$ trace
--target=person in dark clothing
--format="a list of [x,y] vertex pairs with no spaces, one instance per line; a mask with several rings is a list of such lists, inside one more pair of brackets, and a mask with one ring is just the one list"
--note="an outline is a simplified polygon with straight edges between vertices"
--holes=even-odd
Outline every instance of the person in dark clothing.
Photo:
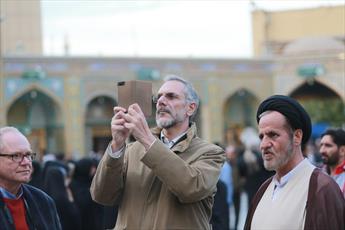
[[30,182],[28,184],[40,189],[42,189],[43,185],[43,177],[42,168],[39,162],[37,161],[33,161],[32,164],[33,168],[33,172],[32,173]]
[[[97,160],[85,158],[80,160],[76,164],[75,169],[72,181],[70,186],[73,195],[75,199],[75,202],[80,212],[81,217],[82,229],[85,230],[102,230],[105,228],[103,219],[104,213],[104,206],[98,204],[92,200],[90,192],[90,186],[97,167]],[[112,220],[114,220],[114,216],[112,216]]]
[[262,157],[260,153],[254,150],[251,150],[254,155],[255,155],[256,159],[256,167],[255,167],[251,164],[244,163],[243,166],[244,170],[242,171],[244,172],[243,176],[245,177],[244,190],[246,191],[248,198],[248,206],[249,206],[252,199],[258,190],[262,183],[266,181],[269,178],[274,175],[274,173],[265,169],[264,166]]
[[42,173],[42,187],[44,190],[43,185],[43,184],[46,180],[45,178],[47,174],[48,169],[51,167],[59,167],[64,168],[68,173],[69,169],[68,166],[64,163],[60,161],[56,160],[51,160],[46,162],[45,162],[43,166]]
[[104,227],[106,229],[113,229],[115,227],[117,219],[118,213],[118,205],[114,205],[112,206],[104,206],[104,213],[103,217]]
[[47,169],[44,184],[44,188],[47,193],[52,197],[56,204],[57,210],[61,220],[61,224],[64,230],[81,230],[81,219],[80,215],[79,210],[74,201],[73,195],[68,186],[67,179],[67,173],[64,167],[52,166]]
[[213,230],[228,230],[229,228],[229,207],[227,201],[227,188],[225,184],[225,183],[220,180],[218,180],[217,185],[217,191],[215,195],[213,208],[212,209],[212,215],[210,223],[211,223],[212,227]]
[[26,229],[33,230],[62,230],[54,201],[46,194],[41,190],[27,184],[30,179],[32,171],[32,162],[36,155],[32,152],[30,144],[25,136],[13,127],[4,127],[0,129],[0,217],[0,230]]
[[[25,218],[29,229],[44,230],[48,229],[55,230],[62,230],[54,201],[45,193],[41,190],[34,187],[26,184],[22,184],[22,198],[24,202],[25,214],[26,212]],[[12,216],[11,208],[7,208],[8,202],[3,200],[7,199],[0,193],[0,230],[13,230],[15,225],[16,217]]]

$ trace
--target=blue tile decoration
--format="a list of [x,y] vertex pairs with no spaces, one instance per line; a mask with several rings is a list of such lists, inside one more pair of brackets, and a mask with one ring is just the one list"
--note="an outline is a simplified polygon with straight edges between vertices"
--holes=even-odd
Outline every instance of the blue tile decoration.
[[61,99],[63,99],[64,95],[64,90],[63,79],[56,77],[52,77],[43,79],[39,81],[28,79],[24,79],[20,77],[16,77],[18,78],[5,78],[5,100],[8,101],[13,97],[15,96],[17,92],[21,92],[26,90],[24,89],[34,84],[46,89],[47,91],[51,92]]

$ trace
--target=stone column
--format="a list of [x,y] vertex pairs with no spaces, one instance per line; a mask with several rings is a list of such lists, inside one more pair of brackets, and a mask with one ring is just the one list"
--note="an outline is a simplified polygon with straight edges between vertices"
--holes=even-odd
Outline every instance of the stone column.
[[220,91],[218,85],[217,87],[217,82],[211,79],[207,79],[202,81],[201,86],[201,91],[199,94],[201,98],[202,102],[201,106],[202,115],[201,120],[202,118],[202,124],[203,138],[210,142],[216,142],[214,141],[221,142],[222,140],[222,121],[221,117],[222,111],[220,100],[221,102]]
[[[2,55],[0,55],[0,127],[2,127],[6,125],[6,119],[5,102],[5,82],[4,69],[4,65]],[[0,50],[1,52],[1,48]]]
[[210,132],[210,142],[221,142],[223,138],[222,135],[223,131],[222,112],[222,100],[220,96],[221,91],[219,85],[219,84],[216,79],[213,78],[213,79],[209,81],[208,87],[209,93],[209,120],[208,120],[210,127],[209,134]]
[[76,77],[69,77],[65,79],[64,112],[64,118],[65,122],[64,123],[65,149],[65,153],[67,158],[72,157],[81,157],[85,155],[84,142],[84,117],[82,113],[81,102],[81,95],[80,79]]

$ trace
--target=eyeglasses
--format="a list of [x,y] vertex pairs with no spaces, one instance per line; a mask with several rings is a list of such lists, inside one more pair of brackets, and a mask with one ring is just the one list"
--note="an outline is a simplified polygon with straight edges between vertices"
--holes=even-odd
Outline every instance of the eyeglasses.
[[35,159],[37,154],[35,153],[31,153],[30,152],[23,154],[19,153],[7,154],[0,154],[0,157],[3,157],[12,158],[12,161],[19,163],[23,161],[24,157],[30,161],[31,162]]
[[168,101],[172,101],[172,100],[180,98],[182,96],[179,96],[179,95],[175,93],[169,92],[170,93],[161,94],[161,93],[156,96],[153,96],[153,103],[155,103],[156,104],[161,97],[164,96]]

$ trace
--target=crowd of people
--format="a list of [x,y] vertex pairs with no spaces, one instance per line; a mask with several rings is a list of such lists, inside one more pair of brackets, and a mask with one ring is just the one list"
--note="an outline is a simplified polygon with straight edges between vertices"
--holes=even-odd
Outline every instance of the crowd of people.
[[[33,163],[33,171],[32,178],[29,184],[45,191],[55,202],[60,221],[63,229],[70,230],[95,230],[108,229],[114,227],[116,219],[116,206],[112,206],[113,212],[109,212],[110,207],[105,207],[92,200],[90,193],[90,188],[91,182],[96,170],[98,163],[97,159],[89,158],[83,158],[77,161],[58,159],[52,160],[42,163],[35,161]],[[115,215],[110,217],[109,214],[115,213]]]
[[[313,155],[307,147],[311,133],[311,121],[309,115],[299,103],[291,97],[279,95],[273,95],[262,102],[257,111],[258,134],[254,128],[245,129],[226,148],[219,143],[210,144],[198,137],[195,123],[193,122],[199,103],[198,95],[190,83],[182,78],[173,75],[166,78],[163,85],[158,90],[156,119],[157,127],[150,129],[139,104],[130,105],[129,108],[114,107],[114,115],[110,124],[112,139],[101,159],[85,158],[75,161],[71,160],[67,161],[60,156],[43,162],[35,161],[35,156],[26,137],[14,127],[0,127],[0,217],[1,229],[62,229],[66,230],[129,229],[208,229],[225,230],[238,227],[241,198],[243,191],[247,194],[249,208],[244,229],[345,229],[345,132],[342,128],[326,130],[320,137],[318,149],[313,149]],[[315,161],[317,153],[321,161]],[[229,220],[230,216],[234,216],[235,220]]]
[[90,157],[86,157],[75,161],[62,158],[63,155],[58,155],[44,162],[34,161],[32,162],[33,170],[31,179],[28,184],[40,189],[47,193],[54,201],[56,205],[57,212],[59,216],[62,228],[65,230],[97,230],[110,229],[115,226],[117,211],[117,206],[104,206],[99,204],[92,200],[90,192],[90,186],[98,164],[98,159]]

